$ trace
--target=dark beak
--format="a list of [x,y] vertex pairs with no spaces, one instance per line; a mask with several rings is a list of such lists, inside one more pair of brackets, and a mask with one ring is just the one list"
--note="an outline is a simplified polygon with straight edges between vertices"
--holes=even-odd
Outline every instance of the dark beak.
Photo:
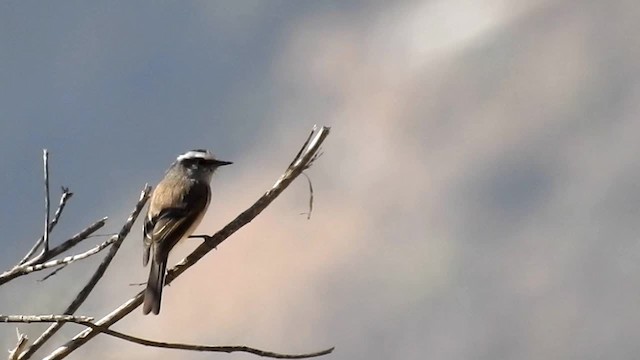
[[213,166],[214,165],[217,167],[233,164],[233,162],[227,161],[218,160],[214,160],[213,162]]

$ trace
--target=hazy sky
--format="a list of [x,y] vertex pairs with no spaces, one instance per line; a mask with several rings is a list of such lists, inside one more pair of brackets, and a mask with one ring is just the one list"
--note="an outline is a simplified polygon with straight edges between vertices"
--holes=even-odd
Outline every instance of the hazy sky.
[[[192,148],[208,148],[235,165],[221,169],[213,179],[214,199],[198,232],[213,233],[247,207],[281,175],[314,124],[332,126],[321,158],[309,172],[315,191],[314,215],[307,221],[308,190],[304,178],[293,184],[273,205],[165,290],[161,316],[142,316],[140,309],[113,328],[150,339],[205,344],[242,344],[280,352],[302,352],[337,346],[330,359],[633,359],[640,353],[636,333],[640,325],[640,140],[640,8],[635,1],[436,0],[428,1],[137,1],[86,2],[0,1],[0,153],[0,192],[1,267],[10,268],[41,233],[43,225],[42,148],[50,149],[52,201],[57,204],[59,185],[69,186],[74,194],[51,240],[59,243],[102,216],[111,217],[102,234],[119,230],[145,183],[155,184],[176,156]],[[69,267],[47,282],[38,282],[46,273],[28,276],[0,288],[0,313],[61,313],[101,260],[100,256]],[[101,317],[140,290],[128,284],[145,281],[148,270],[141,266],[141,226],[138,222],[104,279],[77,314]],[[72,355],[72,359],[257,358],[251,355],[188,353],[144,347],[100,336]],[[0,327],[0,349],[15,345],[15,325]],[[82,328],[68,324],[55,339],[58,345]],[[175,250],[174,263],[200,242],[194,239]],[[34,339],[42,326],[19,326]],[[105,238],[93,238],[80,247],[85,250]]]

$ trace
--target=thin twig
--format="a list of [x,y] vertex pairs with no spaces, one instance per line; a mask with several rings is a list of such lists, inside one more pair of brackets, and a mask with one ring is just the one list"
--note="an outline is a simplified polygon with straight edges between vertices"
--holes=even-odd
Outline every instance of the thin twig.
[[55,269],[50,273],[43,277],[42,279],[36,281],[40,282],[43,282],[50,278],[54,276],[59,272],[68,266],[71,263],[67,263]]
[[87,237],[88,238],[92,238],[107,237],[116,235],[116,233],[106,233],[102,234],[94,234]]
[[61,187],[62,194],[61,199],[59,205],[49,225],[49,230],[50,232],[54,226],[58,223],[59,219],[68,199],[72,196],[73,196],[73,193],[69,191],[69,188],[62,186]]
[[114,243],[117,239],[117,237],[113,237],[109,239],[91,249],[82,253],[53,260],[44,263],[28,266],[21,266],[13,269],[0,275],[0,285],[1,285],[17,277],[29,274],[33,272],[67,264],[90,257],[98,253]]
[[50,203],[49,180],[48,149],[43,149],[43,160],[44,174],[45,196],[45,214],[44,233],[43,250],[43,254],[46,254],[49,250],[49,235]]
[[[108,217],[103,217],[103,218],[93,223],[72,237],[66,240],[60,244],[53,248],[51,248],[46,256],[42,258],[38,258],[36,263],[49,260],[53,257],[63,253],[68,250],[80,243],[82,241],[91,237],[92,234],[103,227],[108,219]],[[32,260],[26,263],[33,266]]]
[[170,343],[151,340],[133,336],[99,326],[92,322],[93,318],[85,316],[57,315],[0,315],[0,322],[19,323],[52,322],[58,324],[68,322],[80,324],[114,337],[137,344],[161,348],[172,349],[208,352],[222,352],[226,353],[239,352],[245,352],[264,357],[284,359],[300,359],[316,357],[331,353],[334,349],[334,347],[311,353],[297,354],[285,354],[262,350],[241,345],[237,346],[222,346],[200,345],[177,343]]
[[310,195],[309,198],[309,211],[307,212],[300,213],[300,215],[307,215],[307,220],[310,220],[311,214],[312,214],[313,206],[314,195],[313,188],[311,180],[307,174],[303,172],[302,173],[306,178],[308,182]]
[[[305,169],[309,166],[320,146],[329,133],[330,128],[326,127],[318,128],[314,126],[313,130],[298,153],[285,172],[276,182],[271,189],[264,194],[249,208],[243,212],[222,229],[212,236],[206,236],[204,242],[172,269],[169,272],[166,278],[166,283],[168,284],[197,262],[205,255],[217,246],[232,234],[255,218]],[[62,359],[100,333],[100,330],[92,329],[86,329],[67,342],[56,349],[45,358],[46,360]],[[101,328],[107,328],[124,317],[143,303],[143,292],[141,292],[95,323]]]
[[[113,244],[110,249],[109,253],[105,257],[89,281],[63,313],[70,315],[74,313],[81,305],[84,302],[105,272],[107,268],[116,254],[121,244],[129,233],[134,223],[149,197],[151,190],[150,185],[146,185],[141,193],[140,197],[133,210],[118,234],[110,239],[114,239]],[[20,359],[28,359],[50,338],[61,328],[62,323],[56,323],[48,327],[33,343],[26,351],[21,354]]]
[[19,329],[17,328],[16,327],[16,332],[18,340],[16,347],[12,350],[9,350],[9,355],[8,360],[17,360],[19,355],[27,345],[28,337],[24,334],[20,333]]
[[[161,348],[208,352],[222,352],[226,353],[239,352],[244,352],[249,353],[263,357],[283,359],[300,359],[311,358],[330,354],[335,348],[333,347],[316,352],[299,354],[285,354],[262,350],[241,345],[237,346],[221,346],[199,345],[176,343],[169,343],[156,341],[135,337],[108,329],[103,329],[97,326],[92,326],[93,329],[99,330],[103,333],[127,341],[143,345]],[[88,325],[86,323],[82,325]]]
[[[55,260],[45,263],[40,262],[47,260],[51,257],[61,254],[85,239],[91,234],[103,227],[108,217],[105,217],[92,224],[80,232],[56,247],[49,250],[46,254],[42,253],[36,257],[23,264],[5,272],[0,275],[0,286],[9,281],[32,272],[75,261],[80,259],[72,256],[62,259]],[[100,251],[110,244],[108,239],[106,242],[82,254],[74,255],[77,257],[83,256],[82,258],[90,256]]]
[[[51,232],[58,222],[61,215],[65,207],[67,202],[73,194],[68,188],[62,186],[62,193],[59,204],[54,216],[49,225],[49,232]],[[44,236],[41,236],[29,251],[18,264],[18,266],[23,264],[27,262],[33,255],[42,244],[44,240]]]

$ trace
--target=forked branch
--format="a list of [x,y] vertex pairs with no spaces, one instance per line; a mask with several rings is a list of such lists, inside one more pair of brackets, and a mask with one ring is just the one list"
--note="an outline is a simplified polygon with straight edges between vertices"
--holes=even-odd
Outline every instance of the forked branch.
[[[67,202],[73,194],[68,188],[62,186],[62,193],[58,207],[52,219],[49,224],[48,231],[51,232],[58,222]],[[44,234],[36,242],[33,246],[18,264],[18,266],[27,263],[44,241]],[[40,256],[31,260],[30,263],[38,262]]]
[[[151,189],[150,185],[145,185],[138,201],[119,233],[113,236],[107,241],[111,246],[110,250],[87,283],[68,307],[65,311],[65,315],[72,315],[87,298],[104,274],[106,270],[115,256],[124,240],[129,233],[134,223],[147,201],[150,195]],[[20,354],[20,359],[27,359],[32,355],[62,327],[63,322],[57,322],[48,327],[33,343],[33,344]]]

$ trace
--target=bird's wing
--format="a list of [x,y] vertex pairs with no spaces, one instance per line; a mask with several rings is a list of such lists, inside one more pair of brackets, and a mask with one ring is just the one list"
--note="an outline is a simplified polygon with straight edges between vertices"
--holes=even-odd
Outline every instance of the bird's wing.
[[149,209],[149,215],[146,220],[144,227],[144,240],[145,252],[143,256],[143,263],[147,264],[150,250],[153,246],[154,257],[162,256],[166,256],[171,249],[179,240],[185,236],[188,230],[200,220],[207,208],[210,198],[210,189],[207,183],[193,183],[180,199],[165,199],[169,203],[174,204],[174,207],[163,207],[162,200],[156,201],[160,204],[154,204],[156,208],[162,208],[155,216],[153,209]]

